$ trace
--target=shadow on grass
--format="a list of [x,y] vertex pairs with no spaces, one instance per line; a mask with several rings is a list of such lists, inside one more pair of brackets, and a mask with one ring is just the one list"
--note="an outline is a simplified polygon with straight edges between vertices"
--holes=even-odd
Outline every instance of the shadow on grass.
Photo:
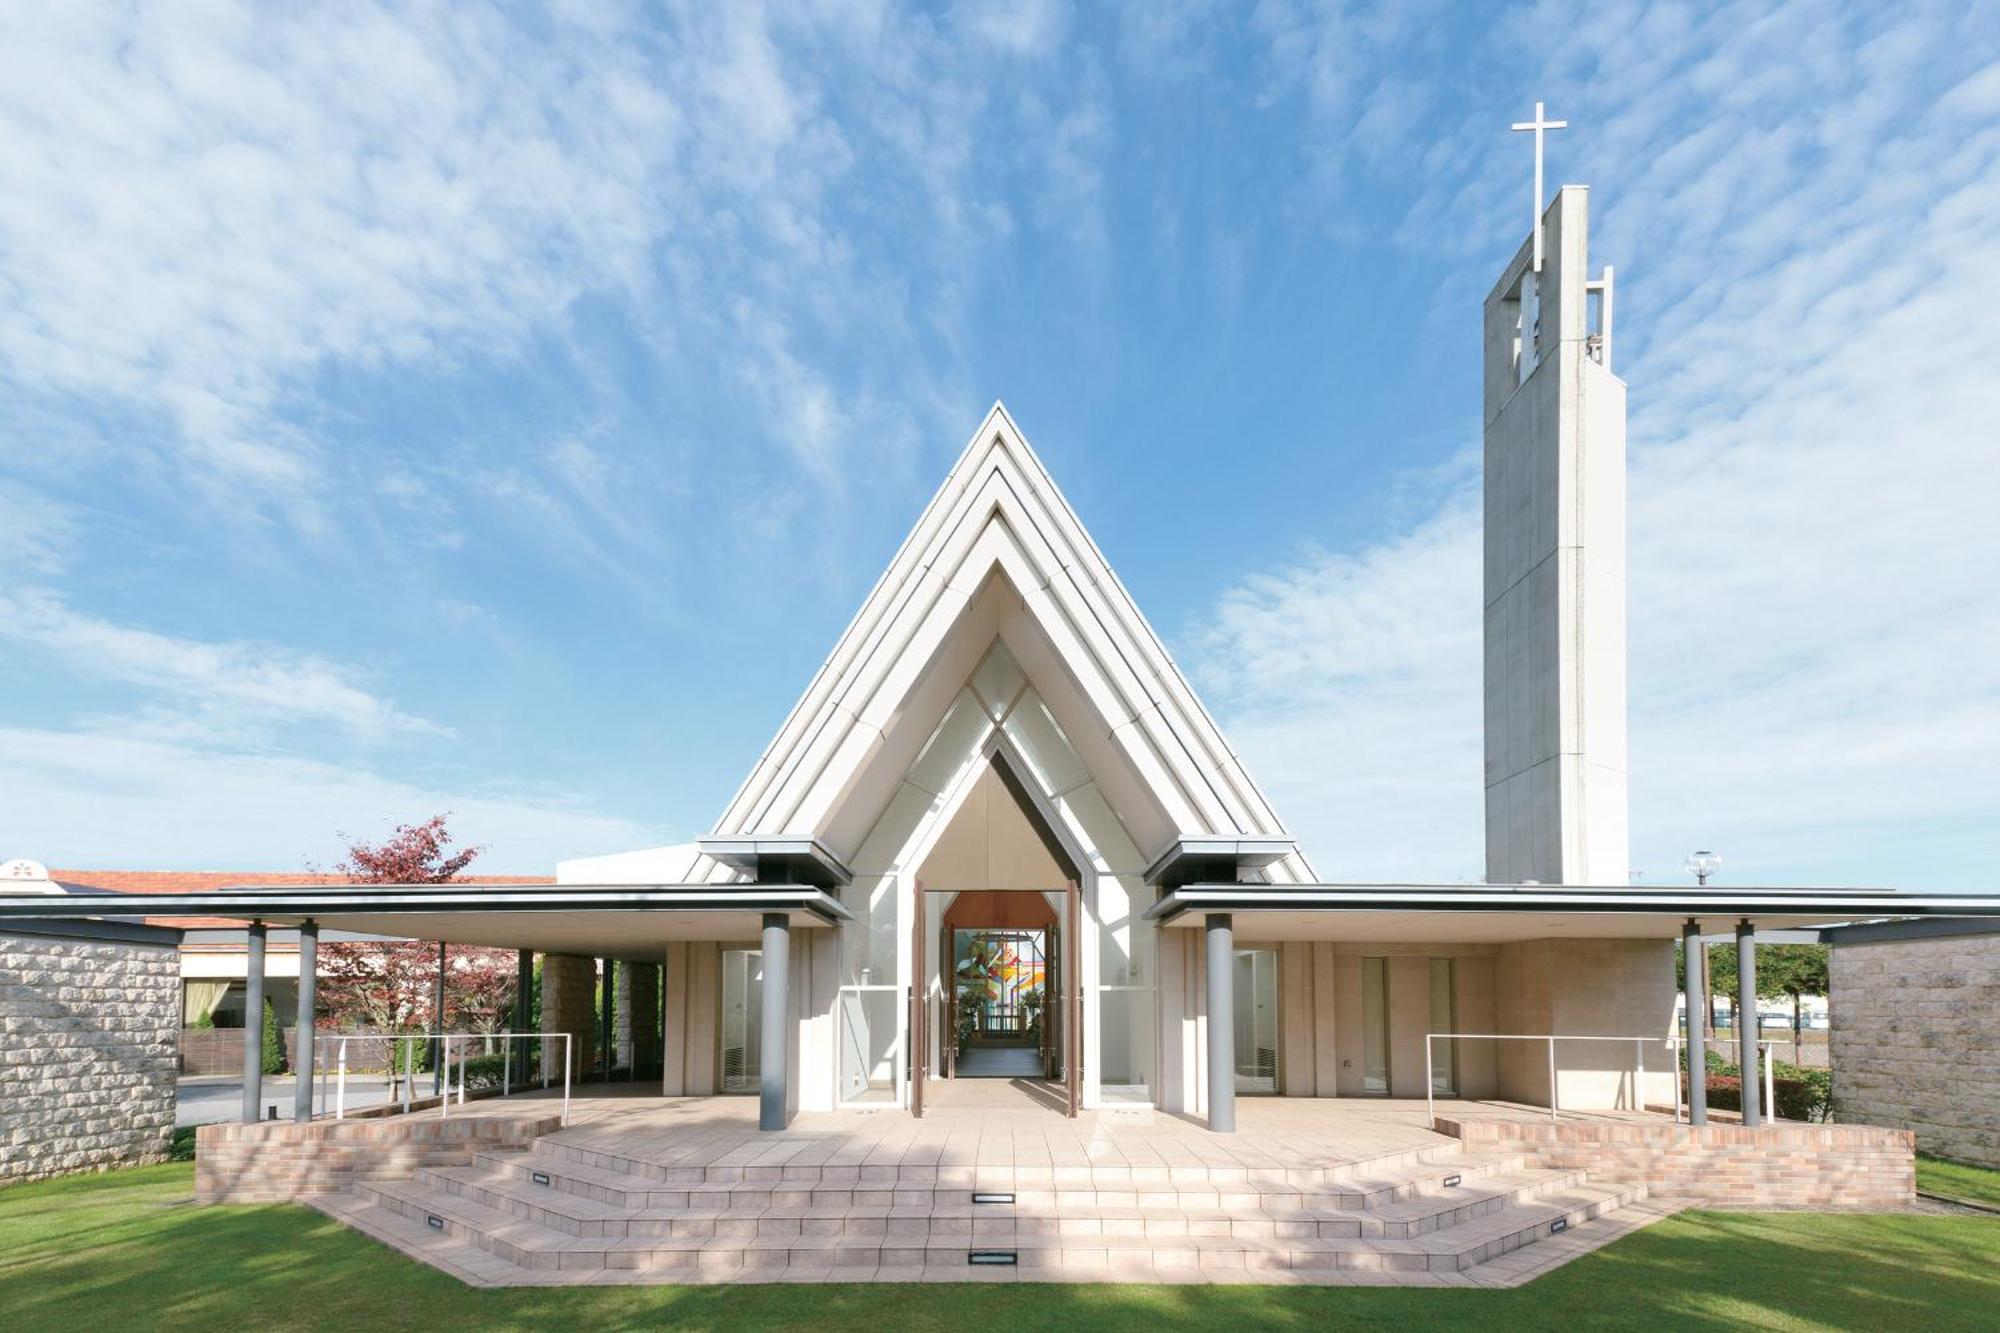
[[9,1328],[112,1330],[130,1328],[368,1329],[553,1328],[813,1329],[817,1333],[955,1333],[1002,1326],[1015,1330],[1303,1329],[1352,1325],[1525,1327],[1941,1329],[1988,1328],[2000,1292],[2000,1222],[1960,1217],[1690,1214],[1668,1220],[1517,1289],[1101,1286],[1001,1283],[915,1287],[884,1284],[471,1289],[301,1207],[192,1207],[189,1167],[162,1166],[0,1190],[0,1309]]

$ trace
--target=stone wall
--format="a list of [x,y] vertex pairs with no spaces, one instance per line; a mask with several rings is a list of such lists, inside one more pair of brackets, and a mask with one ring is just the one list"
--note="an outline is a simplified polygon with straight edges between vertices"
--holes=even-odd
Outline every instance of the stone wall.
[[1905,1208],[1915,1201],[1914,1142],[1908,1131],[1855,1125],[1766,1125],[1751,1129],[1713,1122],[1700,1128],[1668,1122],[1452,1117],[1438,1116],[1437,1130],[1460,1138],[1472,1153],[1525,1154],[1533,1167],[1588,1170],[1593,1185],[1644,1184],[1651,1196],[1692,1200],[1711,1207],[1758,1209],[1798,1208],[1872,1210]]
[[61,926],[0,924],[0,1182],[165,1160],[170,1152],[175,1117],[177,1049],[181,1002],[177,931],[81,922]]
[[1830,953],[1830,1044],[1836,1119],[1911,1129],[1924,1152],[2000,1168],[2000,934],[1837,944]]
[[[546,1033],[571,1032],[572,1077],[579,1080],[594,1066],[597,1036],[595,989],[597,984],[596,961],[589,957],[549,954],[542,959],[541,1030]],[[542,1042],[544,1073],[552,1079],[561,1079],[564,1042],[554,1040]]]
[[631,1071],[635,1077],[657,1076],[662,1058],[659,1019],[660,965],[656,963],[619,962],[615,970],[614,1038],[617,1067]]
[[[1652,1039],[1641,1047],[1628,1040],[1557,1043],[1556,1076],[1558,1105],[1570,1110],[1624,1109],[1671,1100],[1673,1061],[1664,1040],[1675,1019],[1673,944],[1667,939],[1544,939],[1505,944],[1499,947],[1495,979],[1498,1033]],[[1495,1042],[1499,1096],[1505,1100],[1547,1106],[1550,1080],[1547,1045],[1535,1041]],[[1647,1069],[1643,1087],[1638,1073],[1642,1062]]]
[[358,1179],[408,1179],[418,1168],[470,1164],[478,1152],[525,1148],[534,1138],[561,1128],[560,1113],[537,1116],[467,1114],[453,1118],[409,1116],[308,1122],[225,1123],[202,1126],[197,1132],[196,1199],[198,1203],[283,1202],[304,1194],[339,1191]]

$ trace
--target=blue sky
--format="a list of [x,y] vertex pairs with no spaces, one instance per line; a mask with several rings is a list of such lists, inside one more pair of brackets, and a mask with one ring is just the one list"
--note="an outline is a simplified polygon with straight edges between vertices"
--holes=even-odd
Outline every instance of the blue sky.
[[1618,266],[1618,368],[1631,385],[1633,862],[1648,880],[1675,879],[1687,849],[1715,846],[1730,878],[1988,887],[2000,844],[2000,375],[2000,15],[1991,6],[1311,4],[919,7],[859,0],[817,6],[13,7],[0,13],[0,852],[65,865],[290,869],[440,809],[503,870],[697,836],[746,772],[991,401],[1003,398],[1288,821],[1330,878],[1478,876],[1478,303],[1527,226],[1529,149],[1505,128],[1541,98],[1573,127],[1551,139],[1550,178],[1593,186],[1595,262]]

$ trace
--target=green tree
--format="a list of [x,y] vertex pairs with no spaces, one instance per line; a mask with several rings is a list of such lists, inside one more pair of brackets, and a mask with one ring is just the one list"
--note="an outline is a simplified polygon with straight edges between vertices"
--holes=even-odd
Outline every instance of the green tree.
[[1807,996],[1826,997],[1830,992],[1829,971],[1829,946],[1822,944],[1779,944],[1759,947],[1757,957],[1757,982],[1759,995],[1772,998],[1788,997],[1792,1005],[1792,1023],[1795,1060],[1799,1057],[1802,1047],[1802,997]]
[[1737,1011],[1738,981],[1737,947],[1732,945],[1711,945],[1708,950],[1710,972],[1711,1004],[1715,998],[1725,1000],[1731,1017],[1731,1029],[1740,1036]]
[[264,1002],[261,1030],[261,1058],[262,1072],[267,1075],[274,1075],[286,1072],[288,1064],[283,1038],[272,1002],[267,998]]

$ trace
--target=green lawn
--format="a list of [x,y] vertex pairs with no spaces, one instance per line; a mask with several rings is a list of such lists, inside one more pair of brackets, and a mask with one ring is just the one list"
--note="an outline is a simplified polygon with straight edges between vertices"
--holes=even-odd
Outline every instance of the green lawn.
[[2000,1207],[2000,1171],[1919,1154],[1917,1165],[1917,1188],[1925,1192]]
[[0,1189],[0,1328],[108,1332],[120,1329],[543,1329],[632,1328],[864,1330],[871,1333],[1188,1328],[1307,1330],[1348,1324],[1393,1327],[1572,1328],[1991,1329],[2000,1298],[2000,1220],[1958,1216],[1693,1213],[1662,1222],[1519,1289],[1504,1291],[1272,1287],[908,1286],[880,1285],[473,1290],[299,1207],[194,1207],[190,1165],[171,1164]]

